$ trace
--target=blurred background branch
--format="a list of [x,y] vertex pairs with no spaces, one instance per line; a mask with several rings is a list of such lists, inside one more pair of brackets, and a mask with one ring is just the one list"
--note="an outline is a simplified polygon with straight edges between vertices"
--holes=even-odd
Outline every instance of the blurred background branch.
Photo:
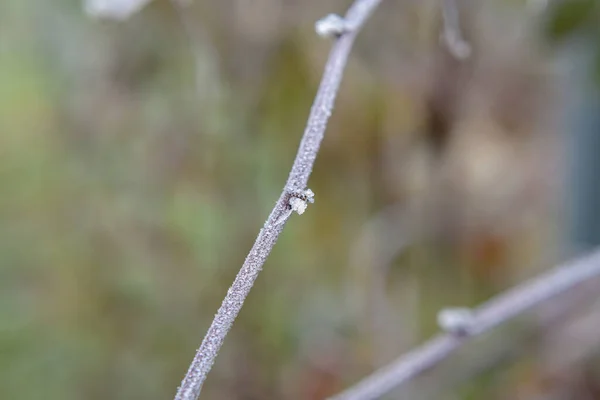
[[367,377],[351,388],[331,398],[333,400],[369,400],[379,398],[396,388],[407,383],[420,374],[434,367],[461,347],[467,339],[478,336],[499,325],[506,322],[527,310],[569,290],[580,290],[579,285],[600,275],[600,249],[588,255],[567,263],[498,296],[474,310],[468,317],[463,317],[462,328],[434,338],[422,346],[401,357],[396,361]]
[[471,52],[471,46],[465,41],[461,32],[460,21],[459,17],[460,13],[455,0],[441,0],[442,8],[443,30],[441,39],[453,56],[460,60],[467,58]]

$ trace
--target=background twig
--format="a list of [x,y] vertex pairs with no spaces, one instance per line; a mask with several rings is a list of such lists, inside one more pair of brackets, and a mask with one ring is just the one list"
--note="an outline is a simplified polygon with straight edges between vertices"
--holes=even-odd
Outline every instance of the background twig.
[[463,335],[449,334],[439,335],[423,345],[401,357],[395,362],[377,371],[354,386],[331,398],[331,400],[362,400],[379,398],[393,389],[408,382],[415,377],[439,363],[461,347],[468,338],[477,336],[516,316],[532,307],[583,283],[588,279],[600,274],[600,249],[588,255],[560,266],[530,281],[524,283],[504,293],[482,305],[473,311],[469,329],[465,331]]
[[280,218],[288,213],[290,194],[305,189],[315,161],[342,77],[349,53],[357,33],[364,22],[381,0],[358,0],[351,7],[345,16],[346,29],[336,41],[332,49],[315,99],[313,104],[300,146],[287,182],[281,195],[255,242],[242,267],[229,290],[189,368],[176,395],[175,400],[184,400],[197,399],[204,381],[214,362],[224,340],[285,224],[287,218]]
[[450,52],[453,56],[460,60],[468,58],[471,52],[471,46],[465,41],[461,32],[460,23],[459,10],[455,0],[442,0],[442,10],[443,28],[442,39]]

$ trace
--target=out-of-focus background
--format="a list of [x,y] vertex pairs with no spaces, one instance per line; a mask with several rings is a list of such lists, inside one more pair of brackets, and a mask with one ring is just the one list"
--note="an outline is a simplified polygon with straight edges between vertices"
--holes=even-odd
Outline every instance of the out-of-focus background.
[[[331,43],[314,34],[314,21],[331,12],[344,13],[350,0],[120,1],[131,9],[111,9],[120,0],[1,0],[0,9],[0,399],[171,399],[211,320],[283,186],[294,157]],[[577,250],[600,242],[594,210],[600,206],[599,130],[600,18],[596,1],[457,0],[460,32],[472,50],[464,61],[452,56],[440,38],[443,28],[440,0],[385,0],[358,37],[310,184],[317,200],[302,217],[292,216],[228,337],[203,390],[203,399],[324,399],[437,333],[436,313],[446,306],[473,306],[574,254]],[[600,314],[593,308],[596,285],[537,310],[481,339],[390,398],[421,399],[600,399]]]

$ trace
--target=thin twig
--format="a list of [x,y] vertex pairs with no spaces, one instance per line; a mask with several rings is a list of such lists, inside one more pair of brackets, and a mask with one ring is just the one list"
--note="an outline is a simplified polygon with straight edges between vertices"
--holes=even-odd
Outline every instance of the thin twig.
[[425,371],[433,367],[459,349],[467,339],[480,335],[533,307],[568,290],[575,288],[589,279],[600,275],[600,250],[596,250],[588,255],[562,265],[514,288],[483,304],[472,312],[468,328],[460,333],[450,333],[438,335],[420,347],[407,353],[396,361],[377,371],[349,389],[331,398],[331,400],[369,400],[379,398],[392,390],[405,384]]
[[[511,332],[510,337],[504,337],[500,340],[492,340],[492,343],[477,346],[462,357],[460,364],[447,363],[439,368],[422,382],[417,383],[417,387],[410,387],[419,380],[415,379],[396,390],[391,391],[388,395],[397,398],[409,398],[413,392],[418,392],[418,399],[432,399],[439,398],[441,393],[447,393],[451,389],[503,365],[509,365],[520,358],[526,357],[540,349],[539,343],[543,343],[565,328],[577,323],[583,313],[587,315],[590,308],[598,298],[598,279],[580,285],[576,291],[572,290],[545,302],[536,308],[534,319],[531,324],[521,326]],[[548,351],[549,355],[557,351]],[[532,347],[532,342],[537,344]]]
[[280,197],[260,232],[252,248],[221,305],[177,392],[175,400],[194,400],[198,398],[204,381],[214,362],[226,336],[232,325],[285,224],[289,216],[290,198],[297,197],[297,193],[304,192],[317,155],[343,74],[350,50],[357,34],[363,24],[381,0],[357,0],[350,8],[345,17],[345,29],[336,36],[336,40],[331,50],[319,88],[311,110],[300,146],[286,184]]
[[459,14],[459,10],[455,0],[442,0],[442,12],[443,28],[442,39],[451,54],[456,58],[460,60],[463,60],[469,57],[471,53],[471,47],[468,42],[465,41],[461,32]]

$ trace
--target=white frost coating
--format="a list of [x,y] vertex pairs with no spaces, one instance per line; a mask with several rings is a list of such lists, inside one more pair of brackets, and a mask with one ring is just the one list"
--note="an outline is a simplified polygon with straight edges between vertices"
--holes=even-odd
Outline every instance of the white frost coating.
[[381,0],[356,0],[347,12],[345,21],[353,28],[335,42],[331,50],[319,88],[313,104],[299,148],[283,192],[260,232],[252,248],[221,305],[176,394],[175,400],[197,400],[203,384],[232,325],[285,224],[283,217],[290,212],[290,200],[297,197],[305,202],[312,202],[314,195],[309,189],[305,189],[315,161],[340,84],[345,66],[356,35],[359,29]]
[[315,29],[317,34],[322,37],[329,38],[335,38],[340,36],[349,30],[345,19],[338,15],[334,14],[330,14],[325,17],[319,20],[315,24]]
[[303,191],[292,192],[290,196],[289,204],[292,210],[297,212],[299,215],[303,214],[307,207],[308,203],[314,203],[314,193],[311,189],[307,189]]
[[460,335],[468,334],[472,331],[474,318],[472,310],[468,308],[446,308],[439,312],[437,317],[437,321],[440,328],[447,332]]
[[293,211],[295,211],[300,215],[304,213],[307,207],[307,203],[303,200],[299,198],[294,197],[290,199],[290,207],[291,205]]
[[291,215],[295,211],[300,215],[304,213],[309,203],[314,203],[314,194],[311,189],[307,189],[303,191],[294,191],[289,194],[290,198],[288,202],[288,208],[278,219],[273,225],[279,225],[286,221]]
[[307,198],[307,201],[311,203],[314,203],[314,192],[310,189],[306,189],[304,193],[304,194]]
[[140,11],[145,5],[152,0],[84,0],[84,9],[87,15],[95,18],[112,19],[122,21],[128,19],[134,14]]

